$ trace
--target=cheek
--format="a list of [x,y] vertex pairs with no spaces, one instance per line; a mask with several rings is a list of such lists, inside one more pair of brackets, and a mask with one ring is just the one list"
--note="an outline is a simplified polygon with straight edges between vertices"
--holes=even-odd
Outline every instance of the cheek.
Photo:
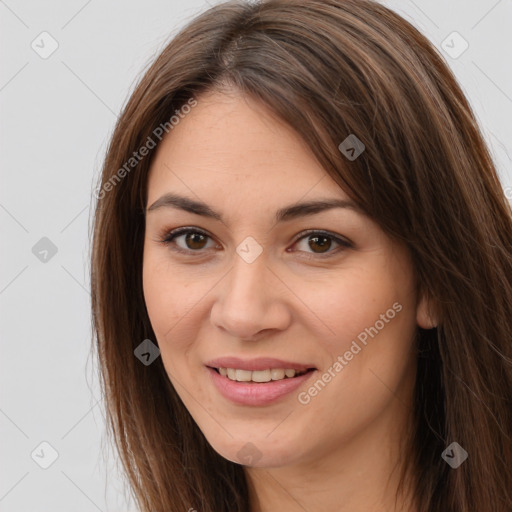
[[[334,357],[348,350],[353,340],[377,323],[377,327],[383,331],[395,331],[397,324],[403,324],[404,317],[409,317],[414,314],[410,291],[410,283],[405,273],[385,271],[378,262],[371,265],[367,264],[345,268],[336,275],[331,274],[324,280],[320,279],[314,285],[303,283],[303,288],[297,293],[307,298],[306,303],[318,318],[320,327],[317,334],[324,333],[321,337],[328,346],[330,355]],[[380,318],[384,314],[384,321]]]
[[192,308],[194,301],[190,295],[191,289],[190,282],[180,278],[180,273],[173,269],[161,254],[156,251],[146,250],[144,254],[143,273],[143,287],[144,297],[150,321],[162,351],[172,348],[169,344],[169,340],[178,339],[183,339],[183,337],[177,337],[176,332],[182,327],[188,311]]
[[[354,422],[369,420],[385,407],[393,393],[401,387],[401,382],[414,366],[411,350],[415,331],[415,305],[410,274],[405,266],[397,265],[392,268],[377,263],[346,269],[336,281],[323,286],[316,296],[322,319],[334,333],[322,336],[324,350],[327,354],[324,371],[328,389],[315,399],[317,408],[331,414],[349,415]],[[305,390],[313,396],[316,390]]]
[[[385,265],[375,265],[347,269],[337,282],[332,283],[316,296],[318,301],[323,299],[325,307],[321,309],[322,319],[336,334],[322,337],[324,346],[329,355],[324,372],[329,382],[316,401],[316,407],[327,414],[339,414],[356,422],[369,420],[381,411],[401,385],[402,380],[413,366],[412,344],[416,327],[415,320],[415,296],[412,290],[410,275],[405,267],[399,265],[391,269]],[[312,397],[317,392],[311,390]]]
[[196,340],[199,339],[199,330],[208,316],[206,296],[218,279],[217,275],[206,275],[199,266],[185,270],[178,265],[171,263],[166,252],[155,248],[149,247],[144,250],[143,271],[143,292],[149,319],[161,352],[162,362],[170,375],[183,376],[184,369],[197,365],[197,361],[193,361]]

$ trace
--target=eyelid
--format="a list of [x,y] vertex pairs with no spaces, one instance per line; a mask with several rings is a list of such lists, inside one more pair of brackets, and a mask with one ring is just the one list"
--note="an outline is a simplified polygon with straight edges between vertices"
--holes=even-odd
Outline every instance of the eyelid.
[[[342,250],[354,247],[353,243],[349,240],[342,236],[323,229],[308,229],[302,231],[296,235],[292,244],[295,245],[305,237],[315,234],[325,236],[341,246],[325,253],[319,253],[300,251],[291,251],[305,254],[304,258],[311,259],[318,259],[327,258],[339,253]],[[184,226],[171,230],[164,230],[158,241],[167,246],[171,245],[176,238],[185,234],[192,233],[200,234],[215,241],[213,236],[203,229],[192,226]],[[190,249],[183,249],[175,246],[172,250],[179,253],[191,255],[200,255],[205,249],[195,251]]]
[[[191,233],[195,233],[200,234],[214,241],[214,237],[207,232],[202,229],[192,226],[186,226],[178,228],[171,230],[164,230],[164,233],[160,236],[158,241],[167,246],[171,245],[176,238],[185,234]],[[195,251],[191,250],[183,249],[179,247],[173,247],[173,251],[185,254],[199,254],[202,250]]]
[[325,230],[321,229],[313,229],[309,228],[297,234],[293,243],[295,243],[300,240],[306,236],[310,234],[319,234],[333,239],[339,243],[348,246],[352,246],[353,245],[351,241],[341,235]]
[[323,236],[332,240],[340,246],[325,253],[319,253],[300,251],[291,251],[294,252],[302,253],[301,258],[320,260],[323,258],[328,258],[333,257],[346,250],[354,247],[353,243],[344,237],[326,230],[320,229],[308,229],[299,233],[295,238],[293,244],[294,245],[309,235],[317,234]]

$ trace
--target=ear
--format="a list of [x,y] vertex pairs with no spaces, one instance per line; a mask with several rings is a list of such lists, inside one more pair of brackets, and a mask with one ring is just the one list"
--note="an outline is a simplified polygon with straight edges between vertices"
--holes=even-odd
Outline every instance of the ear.
[[438,323],[436,316],[433,312],[432,302],[425,293],[421,293],[420,298],[417,305],[416,312],[416,321],[419,327],[426,329],[431,329],[437,327]]

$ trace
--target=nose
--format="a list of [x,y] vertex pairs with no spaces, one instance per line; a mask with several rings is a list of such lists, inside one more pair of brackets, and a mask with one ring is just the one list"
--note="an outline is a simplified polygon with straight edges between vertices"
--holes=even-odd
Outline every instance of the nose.
[[275,330],[283,330],[287,328],[291,320],[291,313],[286,301],[286,287],[280,279],[268,265],[266,257],[262,254],[252,263],[247,262],[236,254],[233,267],[217,287],[217,295],[211,310],[211,321],[215,326],[236,339],[253,340],[260,338],[264,332]]

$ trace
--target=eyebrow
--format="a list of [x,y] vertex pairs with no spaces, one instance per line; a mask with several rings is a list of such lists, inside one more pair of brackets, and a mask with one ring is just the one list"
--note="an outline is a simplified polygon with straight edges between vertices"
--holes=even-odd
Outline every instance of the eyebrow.
[[[336,208],[347,208],[364,215],[363,210],[355,203],[349,200],[330,198],[329,198],[293,204],[277,210],[275,216],[275,222],[277,223],[315,214],[328,210]],[[188,212],[217,220],[221,222],[225,223],[221,214],[215,211],[208,205],[201,201],[178,195],[171,193],[167,193],[155,201],[146,211],[151,212],[164,207],[180,209]]]

